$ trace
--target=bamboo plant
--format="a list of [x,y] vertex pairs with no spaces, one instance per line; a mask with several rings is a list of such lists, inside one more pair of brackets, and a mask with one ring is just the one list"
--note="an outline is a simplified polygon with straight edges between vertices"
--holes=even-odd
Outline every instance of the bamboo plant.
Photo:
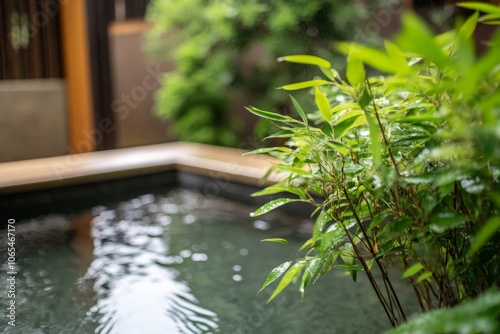
[[[254,150],[249,154],[269,154],[281,158],[282,162],[274,165],[271,172],[283,174],[283,181],[254,194],[260,196],[286,193],[290,196],[272,200],[251,214],[259,216],[288,203],[307,202],[314,206],[314,228],[311,236],[297,252],[294,259],[281,264],[271,271],[262,288],[280,280],[269,300],[273,299],[293,281],[303,295],[309,285],[331,270],[336,269],[348,272],[354,280],[360,270],[367,276],[392,326],[404,324],[407,318],[388,274],[388,268],[396,264],[402,268],[402,277],[409,280],[422,311],[458,306],[462,300],[479,296],[489,289],[499,289],[500,280],[500,33],[493,36],[487,51],[480,57],[476,56],[472,38],[478,20],[497,20],[500,15],[498,7],[480,4],[463,4],[472,8],[490,12],[481,19],[477,12],[452,31],[436,36],[422,20],[410,13],[403,15],[402,30],[392,41],[385,41],[385,50],[352,43],[339,43],[336,48],[347,56],[346,74],[341,76],[327,60],[315,56],[295,55],[282,57],[278,61],[300,64],[288,66],[315,66],[322,77],[281,87],[285,91],[309,89],[316,106],[315,110],[304,110],[291,95],[297,118],[249,106],[250,112],[275,124],[280,130],[270,137],[286,139],[285,146]],[[382,74],[366,75],[366,66]],[[285,239],[274,238],[266,241],[288,244]],[[492,320],[500,316],[499,304]]]

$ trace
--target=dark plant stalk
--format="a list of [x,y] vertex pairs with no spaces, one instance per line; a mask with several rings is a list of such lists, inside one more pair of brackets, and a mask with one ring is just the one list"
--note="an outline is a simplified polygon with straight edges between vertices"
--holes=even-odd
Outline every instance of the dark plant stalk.
[[388,304],[386,299],[382,293],[366,262],[361,254],[361,253],[351,236],[348,230],[342,225],[345,232],[355,252],[358,259],[361,263],[368,278],[372,287],[374,290],[390,322],[392,327],[396,327],[400,323],[397,318],[389,304]]
[[[395,303],[396,303],[398,312],[403,321],[402,322],[406,322],[406,317],[403,309],[400,303],[398,296],[393,287],[387,272],[385,268],[381,263],[379,258],[376,258],[373,246],[370,241],[362,222],[357,213],[351,199],[348,195],[347,189],[343,188],[344,194],[355,219],[362,232],[364,237],[367,241],[368,245],[368,249],[371,255],[378,267],[382,275],[382,277],[388,293],[389,299],[394,299]],[[392,307],[388,306],[393,314]],[[401,323],[396,317],[397,323]],[[387,305],[387,302],[384,298],[384,300]]]

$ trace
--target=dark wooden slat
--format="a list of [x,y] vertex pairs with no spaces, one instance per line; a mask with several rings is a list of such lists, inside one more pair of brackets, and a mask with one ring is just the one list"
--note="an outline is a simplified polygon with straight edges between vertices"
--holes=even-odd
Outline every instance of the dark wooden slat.
[[[51,36],[49,43],[49,60],[50,58],[49,74],[48,76],[52,78],[56,78],[61,76],[61,62],[59,44],[59,11],[57,11],[48,13],[50,19],[46,30],[49,36]],[[52,3],[48,0],[45,0],[46,3]]]
[[7,53],[7,46],[8,40],[6,26],[6,19],[8,16],[5,5],[5,1],[0,1],[0,80],[6,79],[7,73],[7,61],[6,57]]
[[[89,41],[90,62],[94,118],[97,125],[100,120],[107,119],[114,123],[114,115],[112,111],[112,88],[109,52],[108,25],[115,18],[115,5],[113,0],[87,0],[86,4],[87,8],[87,13],[92,13],[92,15],[87,15],[87,22]],[[101,150],[110,149],[115,147],[115,132],[103,133],[103,137],[101,141],[96,143],[96,149]]]
[[[10,66],[10,74],[9,79],[15,79],[21,77],[20,69],[22,64],[21,59],[22,61],[22,55],[18,54],[12,45],[10,39],[8,43],[7,60]],[[17,3],[14,1],[8,1],[9,5],[8,12],[12,13],[19,12],[21,2]],[[12,30],[12,26],[11,17],[8,17],[7,28],[8,34]]]
[[44,78],[44,62],[43,48],[44,42],[42,32],[43,34],[42,28],[38,26],[38,22],[36,21],[36,17],[40,10],[36,0],[29,0],[28,4],[29,8],[28,13],[30,25],[30,36],[28,49],[29,57],[28,61],[29,69],[29,74],[25,77],[34,79],[37,78]]
[[[50,78],[50,41],[52,36],[50,36],[48,31],[49,17],[43,12],[43,24],[39,28],[39,32],[43,47],[43,53],[42,51],[43,61],[43,68],[44,72],[43,76],[46,78]],[[39,8],[40,12],[42,10],[41,5]]]

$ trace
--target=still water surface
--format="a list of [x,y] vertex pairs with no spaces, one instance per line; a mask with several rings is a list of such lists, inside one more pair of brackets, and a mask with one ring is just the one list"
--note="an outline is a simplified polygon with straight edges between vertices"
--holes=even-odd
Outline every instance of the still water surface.
[[[368,282],[361,273],[356,283],[340,272],[333,271],[316,282],[301,300],[296,288],[290,289],[271,303],[265,304],[272,290],[256,294],[271,269],[294,256],[286,246],[259,242],[266,237],[287,237],[296,250],[302,244],[309,225],[300,219],[277,214],[267,216],[263,219],[250,218],[249,214],[254,208],[224,199],[207,198],[193,191],[175,189],[162,194],[147,194],[122,202],[90,208],[85,212],[69,215],[52,215],[16,223],[17,276],[16,287],[16,328],[12,328],[2,321],[3,333],[87,333],[134,334],[165,333],[169,334],[214,333],[233,334],[256,333],[303,333],[379,333],[388,328],[388,322]],[[411,291],[397,279],[396,285],[402,290],[404,299],[411,300]],[[0,292],[4,301],[7,287],[3,284]],[[7,272],[6,259],[2,258],[2,271]],[[5,231],[0,231],[3,241]]]

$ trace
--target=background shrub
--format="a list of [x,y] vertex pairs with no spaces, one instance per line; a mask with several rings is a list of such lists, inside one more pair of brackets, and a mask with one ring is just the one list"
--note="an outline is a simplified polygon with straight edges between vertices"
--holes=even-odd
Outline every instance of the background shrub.
[[[176,63],[176,70],[166,73],[162,86],[157,95],[157,114],[170,120],[177,139],[238,147],[242,140],[251,146],[247,138],[251,133],[255,119],[243,113],[237,114],[233,110],[243,110],[244,106],[251,104],[271,108],[287,114],[289,110],[289,102],[285,94],[275,89],[293,80],[310,77],[311,73],[308,68],[291,67],[284,70],[281,64],[276,63],[276,58],[288,54],[312,53],[326,57],[342,68],[342,58],[335,59],[331,52],[333,40],[347,39],[355,26],[368,16],[370,9],[388,1],[372,1],[369,6],[354,2],[335,0],[250,0],[246,1],[226,0],[153,0],[148,9],[147,18],[152,24],[148,44],[151,52],[168,56]],[[265,126],[260,132],[266,134]]]

